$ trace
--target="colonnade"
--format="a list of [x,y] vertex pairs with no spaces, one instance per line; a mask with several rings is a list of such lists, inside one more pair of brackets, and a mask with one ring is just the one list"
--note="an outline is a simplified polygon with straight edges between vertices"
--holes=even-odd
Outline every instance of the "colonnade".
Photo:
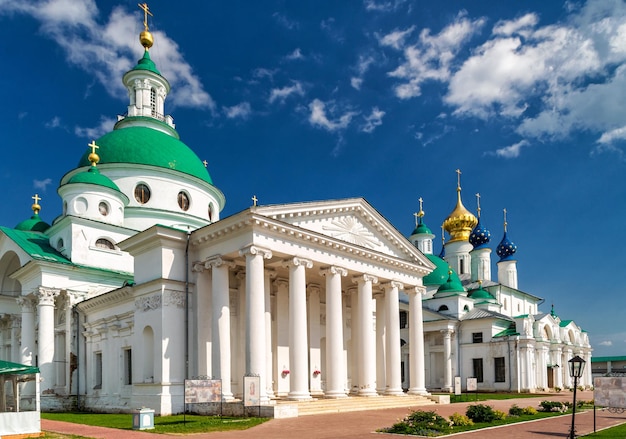
[[[425,394],[422,307],[423,286],[408,287],[391,279],[383,282],[371,274],[353,272],[340,266],[322,266],[309,259],[295,256],[281,260],[279,266],[288,270],[288,279],[280,277],[273,268],[265,267],[264,261],[272,258],[272,251],[252,245],[240,250],[239,255],[245,258],[245,270],[240,272],[240,285],[230,285],[229,271],[241,267],[241,262],[217,255],[193,266],[199,277],[209,276],[211,280],[198,280],[198,304],[212,304],[211,334],[198,330],[198,346],[211,346],[210,364],[199,364],[207,369],[197,372],[222,379],[222,393],[224,400],[234,399],[232,374],[239,372],[231,366],[239,350],[231,344],[231,331],[244,331],[244,358],[235,363],[244,364],[243,375],[260,377],[260,401],[265,404],[275,395],[294,400],[305,400],[317,395],[340,399],[351,393],[361,396],[374,396],[378,394],[402,395],[399,308],[399,291],[403,290],[409,295],[410,321],[410,394]],[[231,320],[231,290],[244,290],[240,298],[239,320],[244,322],[244,327],[233,328]],[[324,277],[324,287],[311,281],[311,273]],[[320,300],[325,295],[325,311]],[[373,286],[380,284],[380,289],[375,291]],[[326,386],[322,391],[322,377]],[[349,379],[353,388],[348,389]],[[326,316],[321,322],[320,315]]]

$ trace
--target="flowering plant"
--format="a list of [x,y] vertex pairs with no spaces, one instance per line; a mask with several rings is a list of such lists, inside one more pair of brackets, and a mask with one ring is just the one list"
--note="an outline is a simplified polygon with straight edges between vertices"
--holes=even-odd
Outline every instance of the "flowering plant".
[[316,376],[320,375],[321,373],[321,371],[316,369],[316,370],[313,371],[313,375]]
[[285,370],[282,370],[281,374],[284,378],[286,376],[291,372],[287,369],[283,369]]

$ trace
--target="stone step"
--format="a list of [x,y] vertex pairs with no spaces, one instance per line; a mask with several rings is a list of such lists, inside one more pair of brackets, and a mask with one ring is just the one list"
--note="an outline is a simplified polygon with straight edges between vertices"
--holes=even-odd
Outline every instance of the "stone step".
[[408,396],[379,396],[363,397],[351,396],[346,398],[334,399],[315,398],[311,400],[301,401],[277,400],[276,404],[289,404],[298,406],[298,416],[358,411],[405,407],[407,410],[435,404],[435,402],[423,396]]

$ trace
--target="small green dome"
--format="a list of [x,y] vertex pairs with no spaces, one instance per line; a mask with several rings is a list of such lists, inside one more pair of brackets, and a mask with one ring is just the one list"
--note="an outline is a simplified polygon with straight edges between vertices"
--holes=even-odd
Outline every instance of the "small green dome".
[[438,297],[442,295],[450,295],[450,293],[465,293],[465,289],[458,278],[458,276],[454,275],[454,272],[450,269],[447,281],[443,284],[438,287],[437,293],[435,293],[434,297]]
[[95,166],[91,166],[88,171],[79,173],[71,177],[70,180],[65,184],[76,184],[74,183],[90,184],[109,188],[118,192],[121,192],[118,186],[110,179],[104,175],[103,176]]
[[493,303],[497,302],[496,301],[495,297],[489,292],[483,289],[480,285],[479,288],[472,290],[468,293],[468,297],[478,301],[478,300]]
[[138,64],[131,70],[147,70],[157,74],[161,75],[155,64],[151,59],[148,50],[145,50],[143,57],[138,61]]
[[[155,129],[141,126],[130,126],[115,129],[96,140],[99,150],[100,160],[99,165],[120,163],[146,165],[176,171],[190,175],[212,185],[212,180],[205,166],[191,149],[177,138]],[[85,152],[79,162],[78,167],[90,166],[89,157],[90,152]],[[125,121],[132,118],[128,117],[123,120]]]
[[15,226],[15,229],[21,231],[42,232],[42,233],[46,231],[50,226],[50,225],[46,223],[40,218],[38,214],[35,214],[28,219],[21,222]]
[[448,273],[450,269],[449,265],[446,261],[439,257],[435,255],[431,254],[424,254],[436,267],[433,271],[423,278],[423,284],[426,286],[437,286],[445,284],[449,277],[451,277],[453,281],[457,282],[461,284],[460,280],[456,274],[453,269],[451,275]]
[[432,236],[432,231],[424,224],[420,222],[417,226],[412,233],[412,235],[421,234],[431,234]]

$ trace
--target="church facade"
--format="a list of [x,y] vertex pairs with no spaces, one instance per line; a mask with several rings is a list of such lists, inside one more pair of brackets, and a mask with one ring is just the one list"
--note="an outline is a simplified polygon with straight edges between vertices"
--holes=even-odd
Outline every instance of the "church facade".
[[[224,402],[243,398],[243,376],[258,376],[260,404],[270,404],[276,398],[295,400],[405,394],[426,395],[432,390],[453,391],[455,378],[476,377],[479,389],[527,392],[571,385],[565,363],[575,354],[591,361],[588,335],[573,322],[539,311],[541,299],[518,289],[514,245],[505,238],[498,247],[498,277],[492,281],[489,242],[475,217],[462,206],[459,183],[457,207],[443,223],[450,236],[443,257],[433,255],[433,235],[423,222],[423,214],[408,240],[363,198],[259,206],[255,200],[250,208],[226,218],[219,217],[226,199],[213,182],[204,163],[179,138],[172,118],[163,111],[170,87],[148,54],[153,41],[146,24],[140,40],[145,49],[143,58],[122,79],[129,93],[129,106],[112,131],[91,143],[76,167],[63,177],[58,188],[64,212],[48,226],[38,215],[41,208],[35,196],[34,216],[12,228],[0,226],[0,359],[38,366],[41,372],[42,408],[50,410],[76,407],[104,411],[122,411],[143,406],[154,408],[159,415],[183,412],[185,379],[197,377],[219,378]],[[592,385],[590,372],[580,384]]]

